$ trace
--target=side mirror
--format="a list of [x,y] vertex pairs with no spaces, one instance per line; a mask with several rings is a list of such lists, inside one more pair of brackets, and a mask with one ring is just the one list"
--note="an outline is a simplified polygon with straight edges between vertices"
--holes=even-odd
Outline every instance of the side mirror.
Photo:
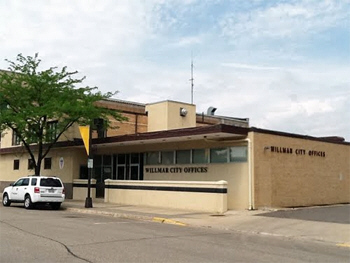
[[14,184],[15,183],[11,183],[10,186],[13,186]]

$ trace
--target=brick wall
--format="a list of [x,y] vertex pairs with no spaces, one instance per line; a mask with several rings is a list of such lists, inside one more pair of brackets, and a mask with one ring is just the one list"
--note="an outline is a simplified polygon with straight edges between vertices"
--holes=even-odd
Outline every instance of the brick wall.
[[253,139],[254,177],[254,197],[256,207],[289,207],[345,203],[350,203],[350,145],[321,142],[304,139],[273,135],[254,132],[250,135]]

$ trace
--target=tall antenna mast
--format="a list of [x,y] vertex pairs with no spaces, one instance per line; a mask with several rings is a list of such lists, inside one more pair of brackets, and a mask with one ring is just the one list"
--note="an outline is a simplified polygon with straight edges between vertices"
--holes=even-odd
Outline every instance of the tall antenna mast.
[[191,80],[190,78],[191,84],[191,104],[193,104],[193,91],[194,85],[193,70],[193,55],[191,52]]

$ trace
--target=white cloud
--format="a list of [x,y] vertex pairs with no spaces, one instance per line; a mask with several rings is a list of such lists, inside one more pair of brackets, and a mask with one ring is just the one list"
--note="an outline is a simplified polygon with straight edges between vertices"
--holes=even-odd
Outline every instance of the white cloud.
[[284,68],[278,67],[263,66],[257,65],[253,65],[241,63],[222,63],[222,66],[229,67],[231,67],[241,69],[261,70],[277,70],[282,69]]
[[200,36],[192,36],[188,37],[184,37],[179,39],[174,43],[173,42],[172,46],[177,47],[181,47],[190,46],[195,44],[199,44],[202,43],[202,40]]
[[267,8],[256,9],[246,13],[232,13],[225,16],[220,23],[223,35],[227,36],[235,42],[250,39],[258,39],[262,37],[275,38],[291,38],[308,36],[310,34],[314,34],[348,21],[349,7],[349,1],[324,1],[314,0],[312,1],[293,1],[290,3],[279,3]]
[[[244,2],[209,1],[169,1],[161,0],[139,1],[82,1],[78,0],[50,1],[14,1],[0,1],[0,68],[7,68],[6,58],[13,60],[18,53],[29,55],[39,52],[45,66],[68,66],[68,70],[76,70],[87,76],[86,85],[97,86],[102,92],[120,90],[116,98],[146,103],[168,99],[190,102],[190,73],[191,51],[193,47],[195,68],[194,75],[194,99],[198,112],[205,112],[209,106],[218,107],[216,114],[239,117],[250,117],[251,125],[265,128],[319,136],[338,135],[350,138],[349,120],[350,82],[350,66],[327,61],[322,57],[315,59],[293,47],[306,45],[304,39],[312,35],[321,36],[324,30],[334,27],[343,27],[349,12],[349,1],[299,1],[295,0],[279,2],[262,1]],[[232,9],[218,10],[222,4],[232,6]],[[222,31],[218,30],[217,21],[222,25]],[[234,8],[241,5],[245,6],[240,11]],[[247,9],[251,4],[253,9]]]

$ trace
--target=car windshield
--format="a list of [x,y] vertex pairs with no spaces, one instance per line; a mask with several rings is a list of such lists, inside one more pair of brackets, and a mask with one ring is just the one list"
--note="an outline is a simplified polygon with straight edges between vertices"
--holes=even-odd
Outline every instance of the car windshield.
[[42,178],[40,182],[40,186],[49,187],[62,187],[61,181],[59,179],[53,178]]

